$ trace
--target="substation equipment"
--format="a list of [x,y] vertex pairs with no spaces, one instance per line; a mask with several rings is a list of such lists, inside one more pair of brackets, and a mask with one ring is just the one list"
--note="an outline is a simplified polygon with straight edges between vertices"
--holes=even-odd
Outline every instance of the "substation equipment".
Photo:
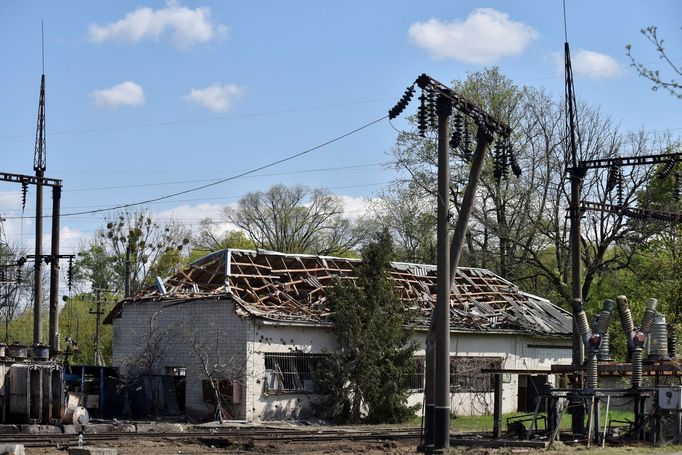
[[[62,180],[45,177],[46,163],[45,106],[45,76],[44,71],[41,77],[40,95],[34,154],[34,175],[0,172],[0,181],[21,184],[22,211],[25,206],[29,185],[36,188],[35,254],[18,257],[15,264],[2,264],[2,283],[8,293],[10,283],[19,286],[24,285],[23,266],[28,262],[34,262],[33,290],[33,346],[26,346],[17,344],[7,345],[0,343],[0,422],[5,423],[53,424],[61,422],[67,412],[63,368],[60,356],[58,327],[60,266],[60,260],[68,260],[68,284],[70,289],[73,274],[72,270],[74,255],[60,255],[60,207],[62,188]],[[49,254],[44,254],[42,249],[43,231],[43,187],[52,188],[51,247]],[[43,298],[41,269],[43,263],[50,266],[48,343],[43,345],[42,326],[43,319],[41,303]],[[82,414],[82,408],[77,411]]]
[[[494,437],[501,437],[502,374],[559,374],[568,378],[570,387],[556,388],[547,384],[541,392],[534,414],[530,415],[531,428],[516,436],[543,437],[552,442],[560,437],[560,422],[566,411],[572,415],[571,437],[604,443],[608,438],[682,442],[682,386],[662,383],[661,378],[682,376],[682,365],[676,361],[676,332],[665,321],[665,315],[656,312],[657,299],[649,299],[640,326],[635,326],[626,296],[618,296],[615,301],[607,300],[593,325],[589,324],[583,305],[580,219],[586,210],[607,212],[638,220],[654,220],[673,223],[682,223],[682,215],[626,206],[623,199],[624,167],[663,164],[659,177],[664,178],[672,172],[681,157],[678,153],[579,161],[577,115],[569,46],[565,44],[567,146],[571,154],[568,169],[570,188],[569,216],[570,220],[571,279],[573,326],[572,365],[553,365],[550,370],[533,372],[526,370],[483,370],[494,375]],[[389,110],[389,120],[398,117],[413,99],[416,85],[422,90],[416,119],[419,135],[424,138],[430,130],[436,133],[438,156],[438,219],[437,238],[438,298],[426,342],[424,432],[419,451],[438,452],[450,446],[450,390],[449,377],[450,285],[457,269],[466,230],[487,152],[493,143],[493,175],[498,179],[507,178],[510,170],[518,177],[522,172],[511,146],[511,129],[457,92],[423,73],[407,90],[395,106]],[[469,176],[451,241],[449,234],[449,177],[451,152],[469,164]],[[607,192],[616,191],[616,205],[610,205],[582,200],[582,183],[588,169],[609,169],[606,187]],[[628,344],[628,363],[614,363],[609,352],[610,336],[608,329],[614,306],[619,314],[622,328]],[[600,412],[604,406],[607,419],[612,400],[631,403],[635,416],[634,422],[611,422],[621,424],[618,430],[609,430],[609,422],[600,428]],[[630,376],[630,386],[618,388],[599,387],[599,377],[607,376]],[[677,172],[674,192],[678,201],[682,193],[682,172]],[[654,376],[653,385],[643,385],[644,376]],[[546,422],[544,430],[537,429],[541,413]]]

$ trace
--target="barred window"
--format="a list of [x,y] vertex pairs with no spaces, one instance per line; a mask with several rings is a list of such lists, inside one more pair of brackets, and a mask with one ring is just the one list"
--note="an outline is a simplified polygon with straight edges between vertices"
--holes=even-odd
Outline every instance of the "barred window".
[[411,374],[406,375],[405,379],[406,387],[411,390],[418,391],[423,391],[425,384],[425,357],[415,357],[414,360],[415,364],[415,368]]
[[450,358],[450,383],[451,391],[456,392],[493,392],[493,385],[491,375],[486,373],[481,373],[481,369],[498,369],[502,367],[503,359],[498,357],[465,357],[456,356]]
[[318,366],[325,356],[318,354],[295,353],[265,353],[265,373],[266,371],[265,384],[267,390],[281,392],[310,392],[315,393],[319,392],[319,388],[317,377]]

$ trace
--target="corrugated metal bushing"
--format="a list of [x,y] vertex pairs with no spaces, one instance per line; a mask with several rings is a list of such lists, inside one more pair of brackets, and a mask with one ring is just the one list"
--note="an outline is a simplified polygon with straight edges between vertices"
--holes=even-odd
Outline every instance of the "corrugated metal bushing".
[[638,388],[641,387],[643,374],[642,355],[643,352],[641,346],[634,349],[632,356],[632,372],[631,383],[634,388]]
[[676,359],[677,341],[677,332],[673,324],[668,324],[668,356],[672,359]]
[[646,334],[652,333],[651,332],[654,320],[656,314],[655,310],[657,305],[657,299],[649,298],[647,301],[647,307],[644,313],[640,330]]
[[634,324],[630,308],[626,296],[622,295],[616,298],[616,300],[620,316],[621,326],[627,338],[629,338],[632,331],[634,331]]
[[613,300],[607,299],[603,301],[603,308],[599,315],[597,325],[597,333],[604,334],[608,332],[609,325],[611,320],[612,310],[614,304]]
[[653,360],[657,360],[666,358],[668,354],[668,339],[666,319],[664,315],[657,313],[654,318],[652,329],[649,339],[649,352],[648,357]]
[[590,354],[586,361],[586,368],[585,387],[589,389],[593,389],[597,388],[598,384],[598,365],[597,358],[596,354]]
[[607,331],[603,336],[600,344],[597,356],[598,360],[605,361],[609,361],[613,359],[610,353],[610,336]]
[[589,331],[589,325],[586,313],[585,312],[581,310],[576,316],[577,326],[578,324],[578,329],[580,334],[583,335],[587,334]]

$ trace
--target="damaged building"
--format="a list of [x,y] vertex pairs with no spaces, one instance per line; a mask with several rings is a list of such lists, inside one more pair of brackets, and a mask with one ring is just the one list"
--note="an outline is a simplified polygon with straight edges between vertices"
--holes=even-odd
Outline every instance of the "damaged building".
[[[206,255],[172,277],[157,280],[157,285],[117,303],[104,322],[113,324],[113,362],[125,379],[140,375],[167,375],[182,412],[195,419],[212,419],[217,397],[208,382],[215,379],[229,418],[251,420],[306,418],[316,415],[315,401],[320,395],[315,373],[325,353],[336,348],[336,343],[325,292],[336,278],[353,279],[360,260],[322,256],[229,249]],[[451,296],[451,408],[456,415],[492,413],[493,387],[490,375],[481,373],[481,369],[549,370],[550,365],[571,363],[571,315],[547,300],[524,292],[512,283],[485,269],[463,267],[458,270]],[[390,271],[397,293],[406,304],[419,310],[413,325],[418,349],[415,354],[416,372],[405,379],[411,389],[410,404],[422,404],[424,381],[424,345],[429,322],[436,300],[436,267],[429,265],[392,263]],[[503,413],[532,409],[540,385],[555,380],[551,375],[503,375]]]

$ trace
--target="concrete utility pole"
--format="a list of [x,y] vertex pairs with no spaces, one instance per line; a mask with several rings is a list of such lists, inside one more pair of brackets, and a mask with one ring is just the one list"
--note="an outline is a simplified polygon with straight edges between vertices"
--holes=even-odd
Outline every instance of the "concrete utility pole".
[[60,214],[61,186],[53,186],[52,191],[53,200],[52,211],[51,255],[51,260],[50,264],[51,270],[50,276],[49,321],[49,343],[50,351],[54,356],[57,352],[59,343],[58,339],[59,307],[59,272],[60,268],[59,264],[60,256]]
[[[571,293],[573,302],[579,302],[579,305],[573,304],[573,312],[572,363],[578,371],[584,363],[584,345],[577,326],[577,315],[582,309],[583,296],[582,291],[582,252],[580,222],[581,218],[580,209],[582,183],[586,169],[578,167],[578,157],[576,137],[577,126],[576,121],[577,116],[569,44],[565,41],[565,89],[566,121],[571,159],[570,181],[571,197],[569,210],[570,224],[569,240],[571,255]],[[581,400],[577,398],[572,401],[572,430],[575,435],[584,433],[584,422],[585,410]],[[580,387],[582,382],[582,375],[575,385],[573,386]]]
[[[425,421],[425,431],[420,450],[430,453],[449,447],[450,413],[450,291],[456,272],[467,226],[473,207],[476,190],[483,168],[486,153],[495,133],[506,147],[500,148],[500,153],[516,162],[508,145],[511,129],[450,88],[422,73],[405,92],[403,96],[389,112],[389,118],[396,118],[404,111],[414,95],[414,84],[418,85],[422,90],[418,115],[418,128],[423,138],[430,125],[433,129],[437,119],[438,141],[438,162],[437,241],[438,245],[437,264],[437,299],[426,344]],[[457,148],[463,131],[456,129],[454,136],[450,138],[449,118],[454,108],[478,126],[477,144],[467,186],[458,216],[454,241],[450,245],[449,230],[449,168],[450,142]],[[522,172],[515,163],[512,168],[517,176]]]
[[449,448],[450,408],[450,270],[449,252],[450,246],[449,223],[449,176],[450,172],[449,159],[449,118],[452,113],[452,104],[450,100],[441,95],[437,98],[436,110],[438,117],[438,188],[437,221],[437,300],[435,312],[436,316],[436,346],[435,350],[436,366],[436,379],[434,426],[434,444],[436,448]]

